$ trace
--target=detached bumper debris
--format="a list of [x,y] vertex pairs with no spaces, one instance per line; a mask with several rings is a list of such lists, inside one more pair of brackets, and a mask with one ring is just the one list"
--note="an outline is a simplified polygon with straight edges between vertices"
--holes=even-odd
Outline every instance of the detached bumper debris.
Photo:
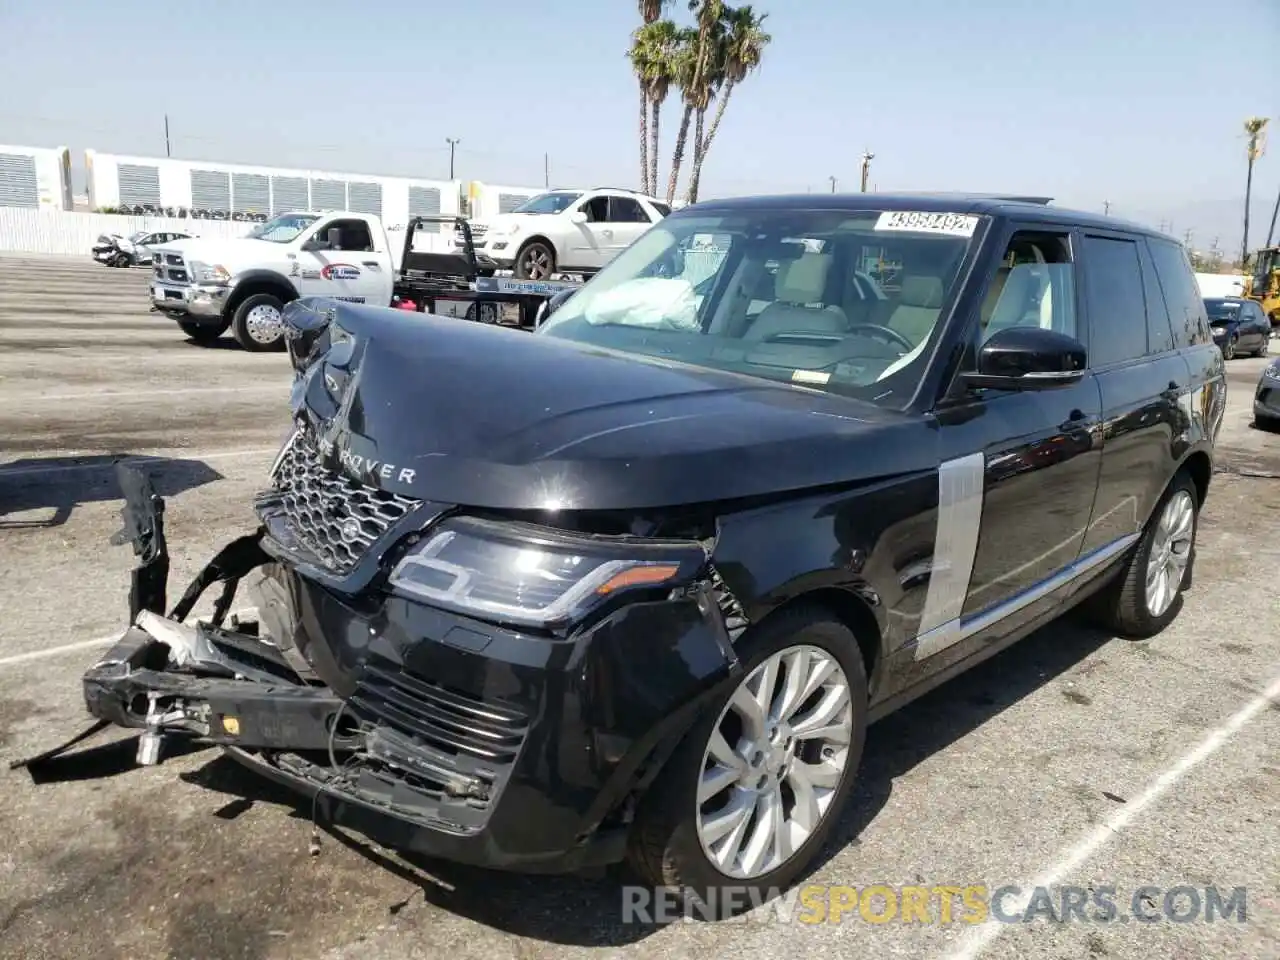
[[[82,676],[83,697],[94,726],[65,743],[21,763],[38,780],[36,768],[110,726],[138,731],[135,761],[144,767],[164,763],[181,741],[221,747],[229,757],[301,795],[313,821],[345,825],[388,847],[486,867],[550,873],[596,868],[624,858],[638,792],[650,783],[719,679],[739,668],[720,603],[709,584],[621,608],[569,637],[532,646],[526,632],[411,603],[370,582],[335,584],[290,554],[291,546],[277,537],[289,477],[284,457],[271,472],[277,489],[256,499],[259,529],[224,546],[166,613],[169,558],[164,532],[164,503],[138,468],[118,464],[125,525],[112,542],[131,544],[138,562],[132,574],[128,628]],[[310,519],[344,492],[326,487],[292,503]],[[214,585],[221,586],[208,621],[186,620],[201,596]],[[256,614],[239,619],[229,613],[242,583]],[[422,518],[406,516],[398,529],[406,537]]]

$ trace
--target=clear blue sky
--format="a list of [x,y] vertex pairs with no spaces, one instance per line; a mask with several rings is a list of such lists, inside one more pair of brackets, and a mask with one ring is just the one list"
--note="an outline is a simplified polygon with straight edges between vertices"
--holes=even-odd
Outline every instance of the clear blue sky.
[[[1219,235],[1226,250],[1238,250],[1245,166],[1241,121],[1250,114],[1273,116],[1275,146],[1256,166],[1253,241],[1263,240],[1280,180],[1280,7],[1276,0],[1023,0],[859,2],[855,0],[758,0],[774,39],[761,70],[736,93],[705,169],[702,196],[793,190],[857,189],[859,154],[871,148],[873,188],[1027,191],[1052,195],[1062,203],[1099,209],[1109,199],[1114,213],[1194,231],[1196,247]],[[164,156],[164,113],[169,113],[175,157],[440,178],[448,173],[447,137],[460,138],[456,172],[461,178],[540,185],[547,153],[553,184],[637,184],[638,94],[624,55],[637,18],[635,0],[490,0],[486,3],[221,0],[217,3],[61,0],[5,0],[0,9],[0,142],[70,148]],[[679,108],[670,100],[664,114],[663,183]]]

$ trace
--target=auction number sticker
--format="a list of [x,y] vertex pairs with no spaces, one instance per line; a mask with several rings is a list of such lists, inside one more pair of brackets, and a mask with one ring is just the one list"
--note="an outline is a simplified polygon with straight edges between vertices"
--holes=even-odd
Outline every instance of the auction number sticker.
[[881,214],[875,226],[876,231],[898,231],[940,233],[957,236],[972,237],[978,222],[978,216],[961,214],[912,211],[886,211]]

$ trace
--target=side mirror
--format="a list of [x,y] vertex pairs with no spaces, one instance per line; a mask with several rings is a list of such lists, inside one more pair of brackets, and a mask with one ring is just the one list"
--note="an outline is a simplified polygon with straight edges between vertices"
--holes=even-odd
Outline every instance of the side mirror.
[[1067,386],[1078,382],[1083,378],[1087,365],[1087,350],[1077,339],[1059,332],[1037,327],[1011,327],[996,332],[979,350],[976,372],[962,374],[969,387],[1008,390],[1036,390]]
[[585,211],[578,210],[573,212],[569,215],[570,222],[576,225],[583,225],[588,223],[588,217]]

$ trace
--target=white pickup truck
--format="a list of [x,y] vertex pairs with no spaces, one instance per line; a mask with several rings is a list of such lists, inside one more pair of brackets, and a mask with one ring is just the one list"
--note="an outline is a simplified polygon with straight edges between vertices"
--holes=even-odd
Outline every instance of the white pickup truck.
[[186,335],[199,342],[211,342],[229,329],[238,343],[251,352],[284,349],[282,314],[283,304],[302,297],[321,296],[383,306],[390,305],[397,272],[389,238],[379,217],[349,212],[287,212],[258,225],[244,237],[224,240],[188,239],[156,247],[151,296],[154,308],[173,317]]

